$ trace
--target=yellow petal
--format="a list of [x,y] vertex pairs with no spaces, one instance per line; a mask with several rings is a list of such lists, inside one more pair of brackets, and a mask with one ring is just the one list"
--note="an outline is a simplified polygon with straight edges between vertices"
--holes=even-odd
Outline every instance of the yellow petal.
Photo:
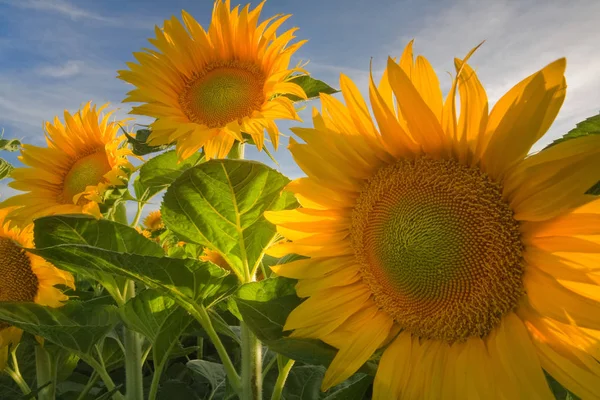
[[373,400],[385,400],[400,399],[410,379],[412,364],[412,341],[411,334],[406,331],[402,331],[398,336],[385,350],[380,361],[375,378],[374,385]]

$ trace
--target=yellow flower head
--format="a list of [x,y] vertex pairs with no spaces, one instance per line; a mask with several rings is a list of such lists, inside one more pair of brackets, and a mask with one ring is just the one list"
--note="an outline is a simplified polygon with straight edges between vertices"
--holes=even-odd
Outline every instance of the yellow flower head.
[[14,169],[11,176],[15,179],[9,186],[27,193],[17,195],[3,202],[2,207],[15,206],[20,207],[10,213],[11,219],[28,222],[35,218],[46,215],[74,213],[87,213],[100,218],[99,203],[103,203],[103,194],[112,186],[123,186],[127,181],[128,174],[133,168],[126,158],[131,151],[121,146],[123,139],[117,135],[124,121],[109,122],[110,112],[101,117],[100,113],[107,105],[97,109],[88,102],[80,111],[73,115],[65,111],[64,116],[65,122],[64,126],[56,116],[53,123],[45,123],[47,147],[24,145],[19,158],[27,167]]
[[229,1],[216,0],[208,32],[188,13],[182,12],[183,25],[174,17],[166,21],[162,30],[156,27],[156,38],[149,41],[158,49],[133,54],[139,63],[128,63],[129,70],[119,71],[120,78],[136,86],[124,101],[145,103],[132,109],[132,113],[157,118],[151,127],[150,145],[158,145],[176,142],[179,156],[184,159],[203,147],[207,157],[226,157],[235,140],[243,141],[242,133],[249,133],[260,150],[263,146],[265,129],[276,148],[278,143],[278,129],[273,119],[299,119],[292,102],[282,94],[290,94],[303,98],[307,97],[301,87],[289,81],[290,75],[300,68],[289,68],[290,57],[305,41],[287,46],[294,37],[296,27],[276,36],[276,31],[290,16],[276,16],[257,24],[264,1],[252,10],[247,6],[240,10],[239,6],[231,10]]
[[156,210],[149,213],[146,217],[143,222],[145,228],[151,231],[155,231],[164,228],[164,224],[162,219],[160,210]]
[[233,271],[231,267],[219,252],[204,248],[203,255],[199,257],[202,261],[211,262],[223,269],[229,271]]
[[[314,115],[314,128],[293,129],[305,144],[291,140],[290,151],[307,176],[289,184],[303,208],[265,214],[283,236],[292,241],[273,246],[269,253],[277,258],[293,252],[310,258],[272,267],[277,274],[298,279],[297,295],[307,299],[289,315],[285,327],[295,337],[318,338],[340,349],[322,381],[324,390],[348,378],[380,348],[383,352],[374,384],[374,399],[471,398],[552,398],[543,369],[581,398],[596,398],[600,392],[600,269],[600,200],[584,193],[600,179],[600,136],[590,136],[563,142],[529,157],[530,148],[549,128],[565,98],[565,59],[557,60],[519,83],[498,101],[489,114],[486,92],[466,60],[455,59],[457,77],[445,102],[432,66],[421,55],[414,60],[411,41],[398,63],[390,58],[380,85],[371,80],[369,90],[371,111],[354,84],[342,74],[341,85],[345,105],[329,95],[321,95],[323,113]],[[456,89],[460,95],[460,116],[455,107]]]
[[[58,269],[40,257],[30,253],[22,248],[33,248],[33,225],[31,224],[21,230],[15,227],[10,227],[6,217],[11,210],[6,208],[0,210],[0,302],[32,302],[51,307],[60,307],[68,298],[55,285],[59,284],[74,288],[74,280],[72,275],[68,272]],[[0,321],[0,371],[5,368],[9,346],[18,343],[23,331]]]

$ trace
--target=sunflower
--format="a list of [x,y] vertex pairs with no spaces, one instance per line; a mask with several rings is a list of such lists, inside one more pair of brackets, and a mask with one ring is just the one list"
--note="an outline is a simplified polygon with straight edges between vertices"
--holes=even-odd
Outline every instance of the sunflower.
[[[559,59],[519,83],[498,101],[489,114],[486,92],[466,60],[455,59],[457,77],[445,102],[432,66],[421,55],[414,60],[411,41],[398,63],[390,58],[379,86],[371,78],[369,92],[374,119],[355,85],[342,74],[341,85],[345,105],[328,95],[321,95],[323,113],[314,113],[314,128],[293,129],[305,144],[290,140],[290,151],[307,176],[291,182],[287,189],[294,192],[303,208],[265,214],[287,241],[274,246],[269,253],[277,258],[291,253],[311,257],[272,268],[278,275],[298,279],[296,294],[307,299],[290,314],[285,325],[293,337],[317,338],[339,349],[322,382],[323,391],[345,380],[372,356],[382,354],[374,384],[374,399],[469,398],[553,398],[544,374],[544,370],[579,397],[600,399],[600,268],[600,199],[584,193],[600,179],[600,135],[565,141],[528,157],[531,147],[548,130],[565,98],[565,59]],[[457,119],[455,93],[460,93],[460,115]]]
[[164,228],[164,224],[162,218],[160,210],[156,210],[149,213],[145,218],[143,222],[145,228],[150,231],[154,231],[159,230]]
[[101,119],[99,114],[107,105],[98,108],[88,103],[74,115],[64,112],[65,126],[55,116],[54,123],[46,122],[45,126],[46,132],[47,148],[24,144],[19,160],[29,167],[14,169],[11,175],[14,179],[9,186],[28,193],[16,195],[2,203],[2,207],[13,206],[20,207],[10,213],[11,219],[28,222],[35,218],[46,215],[74,213],[87,213],[97,217],[101,216],[99,206],[104,200],[104,194],[110,187],[126,185],[128,174],[133,168],[127,159],[131,151],[121,146],[123,139],[116,136],[121,126],[125,121],[109,121],[110,113],[106,113]]
[[264,1],[251,11],[248,5],[240,11],[239,6],[231,10],[229,1],[216,0],[208,32],[188,13],[182,12],[183,25],[174,17],[166,21],[163,29],[155,28],[156,38],[149,41],[158,49],[133,54],[139,63],[128,63],[129,70],[119,71],[119,78],[136,86],[124,101],[145,103],[132,109],[133,114],[149,116],[157,119],[151,126],[152,133],[148,140],[151,145],[176,143],[180,158],[185,159],[203,147],[207,157],[226,157],[235,140],[243,141],[242,133],[250,134],[259,149],[263,147],[265,129],[276,149],[279,131],[273,119],[299,119],[291,101],[284,94],[307,98],[301,87],[289,81],[293,72],[304,72],[299,68],[289,68],[290,57],[305,41],[287,46],[294,37],[296,27],[277,36],[276,31],[290,16],[276,16],[257,24]]
[[[56,307],[62,306],[64,301],[68,299],[55,285],[59,284],[74,288],[74,280],[72,275],[68,272],[58,269],[40,257],[28,252],[22,248],[33,248],[33,225],[31,224],[21,230],[16,227],[10,227],[6,216],[12,210],[5,208],[0,210],[0,266],[1,279],[0,280],[0,302],[34,302],[45,306]],[[19,342],[23,331],[0,321],[0,371],[5,369],[9,347]]]

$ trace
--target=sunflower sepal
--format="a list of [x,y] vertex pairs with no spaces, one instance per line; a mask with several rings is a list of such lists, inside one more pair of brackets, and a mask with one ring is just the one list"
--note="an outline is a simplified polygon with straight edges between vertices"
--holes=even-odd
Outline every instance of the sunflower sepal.
[[132,153],[137,156],[142,156],[166,150],[174,145],[174,143],[170,144],[156,145],[154,146],[149,144],[149,138],[152,132],[150,129],[141,129],[136,131],[135,136],[133,136],[124,130],[123,129],[123,134],[126,136],[128,144],[130,145]]
[[283,94],[282,96],[286,97],[294,103],[318,99],[322,93],[331,95],[339,92],[339,90],[332,87],[330,85],[307,74],[300,75],[292,75],[287,82],[297,85],[304,91],[305,97],[303,98],[293,94]]

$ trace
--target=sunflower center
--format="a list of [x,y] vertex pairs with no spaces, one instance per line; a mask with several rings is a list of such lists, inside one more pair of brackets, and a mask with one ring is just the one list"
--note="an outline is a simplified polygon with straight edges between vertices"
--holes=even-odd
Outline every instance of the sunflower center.
[[103,176],[112,169],[111,168],[105,151],[99,151],[84,157],[75,162],[67,174],[64,179],[63,194],[64,202],[69,203],[73,202],[73,197],[85,191],[87,186],[95,186],[104,181]]
[[433,160],[425,157],[414,160],[402,160],[397,163],[383,168],[368,181],[359,198],[352,217],[352,240],[355,253],[361,265],[363,279],[373,292],[376,303],[393,317],[401,327],[423,338],[445,340],[449,342],[460,341],[472,336],[485,336],[498,324],[502,316],[514,308],[523,292],[522,279],[522,246],[518,223],[513,217],[513,212],[502,199],[500,186],[479,170],[470,168],[450,160]]
[[0,301],[5,302],[16,302],[23,301],[30,302],[34,300],[38,290],[38,278],[33,272],[30,259],[23,249],[14,243],[11,239],[4,237],[0,237]]
[[265,100],[264,90],[265,78],[261,70],[256,65],[235,61],[225,63],[221,62],[212,64],[204,69],[200,74],[191,79],[179,98],[180,105],[190,121],[205,125],[211,128],[223,127],[229,123],[251,116],[254,111],[259,111]]

